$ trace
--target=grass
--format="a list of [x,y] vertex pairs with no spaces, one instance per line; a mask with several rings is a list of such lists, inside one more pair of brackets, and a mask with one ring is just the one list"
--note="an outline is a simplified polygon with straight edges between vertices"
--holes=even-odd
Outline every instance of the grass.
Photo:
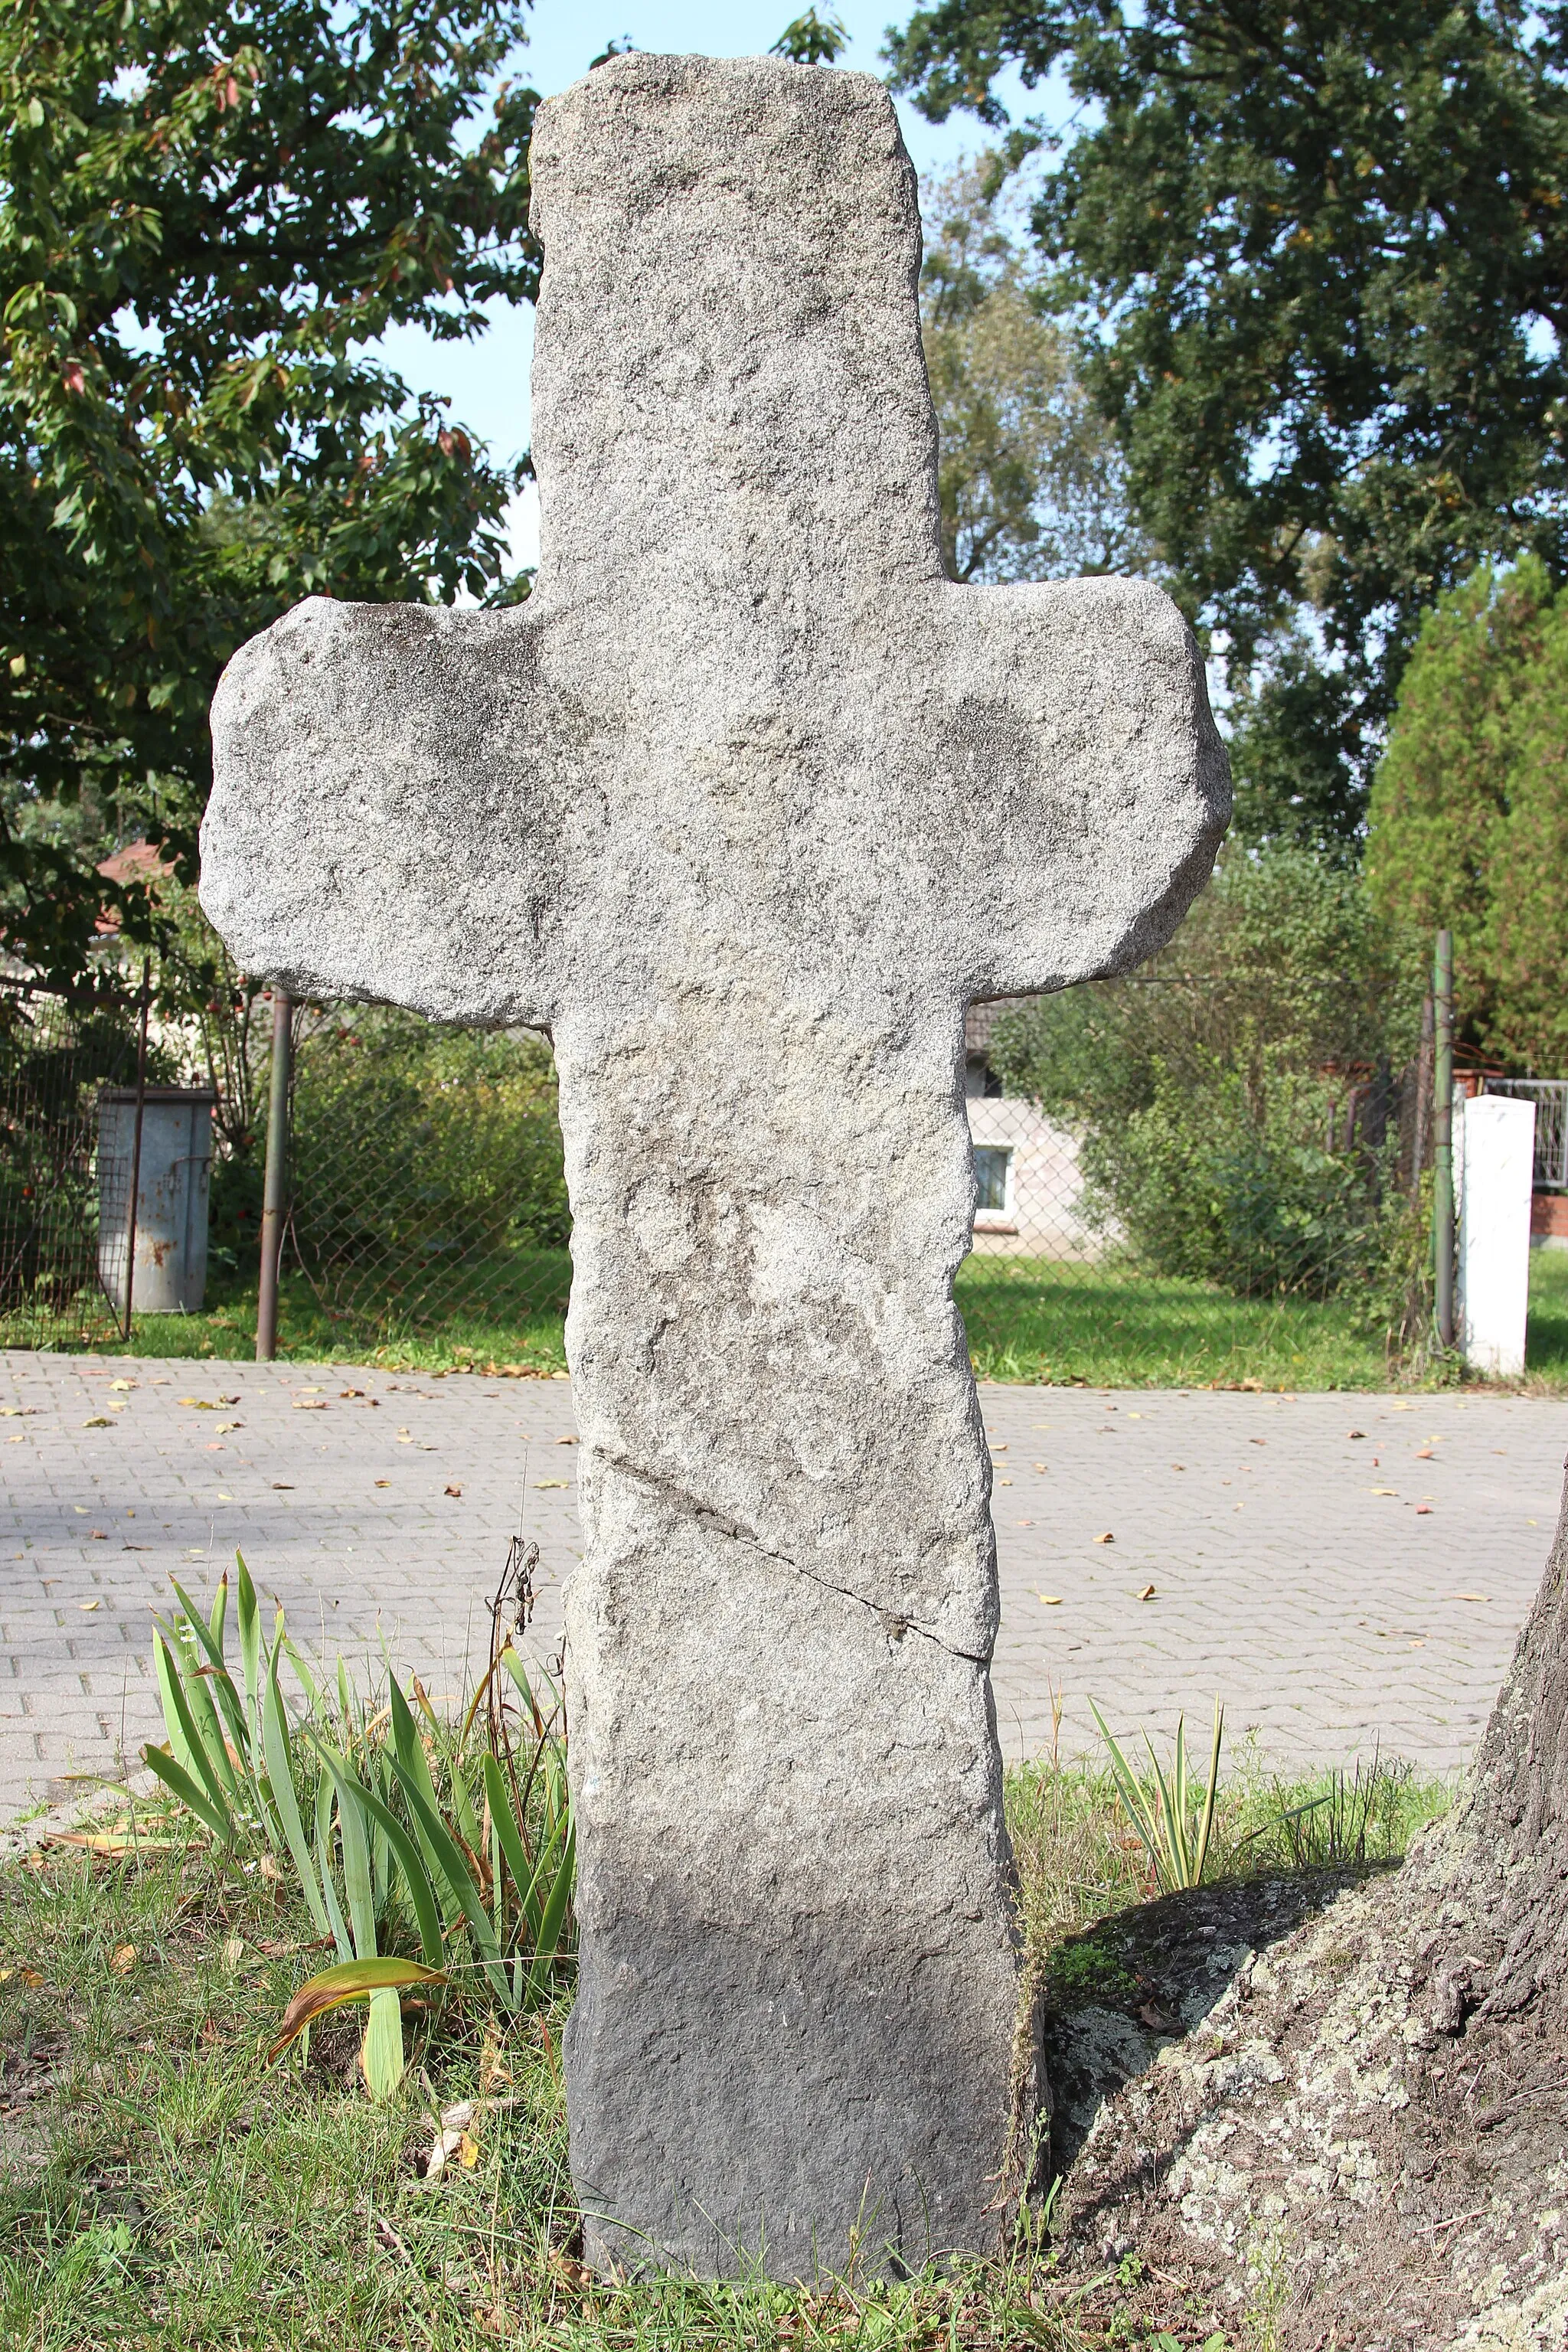
[[[522,1281],[514,1279],[511,1307],[461,1307],[434,1328],[377,1339],[365,1324],[326,1311],[305,1278],[296,1273],[280,1286],[278,1339],[279,1357],[302,1361],[339,1360],[429,1372],[475,1368],[549,1374],[566,1370],[562,1307],[528,1299]],[[217,1360],[254,1358],[258,1292],[252,1284],[218,1290],[204,1313],[188,1316],[136,1316],[127,1348],[101,1344],[90,1352],[101,1355],[128,1353],[145,1358],[205,1357]],[[563,1297],[570,1274],[565,1252],[540,1253],[536,1287],[550,1297]]]
[[978,1375],[986,1380],[1113,1387],[1188,1387],[1236,1384],[1286,1390],[1384,1389],[1392,1381],[1383,1346],[1352,1330],[1350,1302],[1241,1298],[1195,1282],[985,1257],[968,1260],[955,1284]]
[[[1229,1386],[1307,1391],[1379,1391],[1402,1384],[1379,1342],[1354,1329],[1349,1300],[1242,1299],[1196,1282],[986,1256],[967,1261],[955,1284],[977,1375],[986,1381],[1115,1388]],[[279,1354],[300,1361],[337,1360],[434,1372],[466,1369],[548,1375],[565,1369],[562,1309],[570,1265],[564,1252],[540,1253],[508,1269],[510,1301],[464,1307],[436,1325],[376,1338],[365,1324],[330,1314],[298,1274],[286,1281],[279,1299]],[[137,1317],[128,1349],[100,1343],[92,1353],[247,1359],[255,1355],[256,1291],[253,1285],[220,1290],[201,1315]],[[1568,1394],[1568,1251],[1532,1251],[1525,1389],[1542,1394]]]
[[[1272,1389],[1382,1389],[1391,1384],[1384,1351],[1350,1329],[1350,1310],[1342,1302],[1247,1301],[1184,1280],[1108,1275],[1024,1260],[969,1260],[955,1284],[977,1374],[987,1381],[1125,1387],[1246,1384]],[[565,1368],[560,1310],[518,1304],[510,1315],[468,1310],[437,1326],[377,1340],[324,1311],[302,1277],[293,1276],[281,1288],[278,1352],[298,1360],[336,1360],[430,1371],[475,1367],[549,1373]],[[128,1353],[245,1359],[254,1355],[257,1297],[253,1286],[219,1296],[201,1316],[137,1317]],[[1564,1294],[1562,1345],[1563,1383],[1568,1386],[1568,1299]]]
[[[848,2278],[810,2294],[763,2285],[709,2287],[680,2281],[614,2288],[589,2279],[576,2260],[559,2052],[566,1998],[503,2034],[476,1997],[414,2059],[403,2095],[375,2109],[355,2078],[360,2024],[351,2014],[319,2025],[307,2051],[265,2072],[259,2055],[291,1991],[320,1962],[308,1916],[281,1880],[218,1869],[208,1853],[182,1839],[172,1847],[104,1857],[61,1847],[0,1869],[0,2339],[36,2352],[358,2351],[371,2347],[475,2352],[501,2342],[556,2352],[661,2352],[663,2347],[1184,2347],[1224,2342],[1174,2312],[1162,2334],[1129,2318],[1083,2333],[1042,2240],[946,2281],[924,2277],[888,2290]],[[1042,1969],[1067,1938],[1147,1894],[1146,1864],[1103,1772],[1042,1762],[1012,1774],[1007,1790],[1028,1946]],[[1284,1788],[1246,1772],[1224,1785],[1214,1835],[1219,1868],[1275,1869],[1292,1858],[1281,1816],[1335,1791],[1327,1777]],[[1369,1856],[1395,1853],[1447,1792],[1385,1772],[1365,1813]],[[488,2097],[438,2180],[423,2177],[440,2107]],[[1081,1982],[1058,1984],[1058,1996],[1119,1998],[1110,1947],[1098,1981],[1093,1942],[1070,1956]]]

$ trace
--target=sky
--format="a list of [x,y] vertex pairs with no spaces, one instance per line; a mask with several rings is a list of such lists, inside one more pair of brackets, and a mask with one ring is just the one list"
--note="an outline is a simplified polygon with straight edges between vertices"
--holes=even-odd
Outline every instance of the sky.
[[[535,0],[530,38],[513,70],[547,97],[577,80],[614,37],[646,50],[731,56],[765,53],[801,7],[796,0]],[[532,343],[532,307],[497,305],[486,336],[472,344],[437,343],[420,331],[395,330],[380,347],[411,388],[447,396],[454,416],[504,462],[517,457],[528,444],[529,373]],[[940,127],[928,122],[901,100],[898,107],[906,144],[921,176],[940,175],[985,142],[988,133],[972,115],[955,115]],[[904,21],[913,0],[846,0],[834,11],[830,0],[817,13],[837,13],[851,37],[840,65],[881,74],[887,69],[879,56],[890,19]],[[531,489],[515,503],[509,520],[513,563],[531,564],[537,561],[537,499]],[[1017,84],[999,86],[999,94],[1014,118],[1038,111],[1050,93],[1028,94]]]

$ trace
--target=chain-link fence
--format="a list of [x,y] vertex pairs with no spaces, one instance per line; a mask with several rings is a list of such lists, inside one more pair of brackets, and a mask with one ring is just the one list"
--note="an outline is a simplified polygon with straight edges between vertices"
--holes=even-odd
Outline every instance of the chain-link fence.
[[304,1006],[296,1013],[283,1274],[286,1322],[291,1274],[297,1323],[302,1286],[337,1350],[386,1349],[437,1332],[451,1353],[525,1365],[563,1362],[562,1332],[570,1282],[569,1223],[552,1054],[537,1034],[446,1029],[384,1007]]
[[[1355,1066],[1277,1079],[1289,1118],[1283,1144],[1237,1110],[1238,1070],[1217,1063],[1208,1086],[1129,1151],[1138,1120],[1097,1123],[1020,1078],[1020,1039],[1038,1009],[1028,1002],[973,1006],[966,1023],[964,1087],[977,1179],[973,1250],[956,1283],[977,1367],[996,1378],[1075,1378],[1121,1333],[1127,1377],[1249,1376],[1237,1302],[1320,1300],[1372,1280],[1392,1222],[1415,1209],[1431,1153],[1431,1036],[1402,1069]],[[279,1352],[318,1359],[414,1356],[502,1370],[559,1370],[571,1275],[570,1230],[552,1055],[540,1034],[447,1029],[390,1007],[311,1003],[293,1008],[279,1286]],[[137,1071],[136,1003],[107,997],[83,1013],[15,986],[0,993],[0,1335],[13,1345],[111,1345],[121,1318],[130,1184],[127,1087]],[[155,1323],[139,1275],[134,1345],[247,1353],[257,1333],[270,1027],[255,991],[240,987],[193,1014],[153,1015],[146,1075],[180,1083],[213,1137],[207,1288],[171,1292],[163,1311],[204,1310],[199,1333]],[[1276,1349],[1281,1372],[1330,1378],[1331,1366]],[[182,1199],[205,1203],[205,1162]]]

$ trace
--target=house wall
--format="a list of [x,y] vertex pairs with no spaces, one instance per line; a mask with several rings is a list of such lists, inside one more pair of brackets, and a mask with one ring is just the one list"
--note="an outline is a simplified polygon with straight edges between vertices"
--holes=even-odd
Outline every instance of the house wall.
[[1082,1188],[1076,1140],[1066,1129],[1047,1118],[1026,1100],[969,1093],[965,1103],[974,1146],[1000,1146],[1011,1152],[1007,1204],[1002,1212],[981,1210],[975,1217],[973,1247],[976,1254],[1092,1261],[1104,1254],[1111,1237],[1090,1230],[1078,1212]]

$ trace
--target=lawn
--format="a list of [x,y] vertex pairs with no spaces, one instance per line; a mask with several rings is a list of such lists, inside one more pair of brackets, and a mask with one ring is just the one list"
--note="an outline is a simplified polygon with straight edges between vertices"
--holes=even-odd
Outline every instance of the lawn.
[[[1354,1328],[1351,1300],[1245,1299],[1196,1282],[1024,1259],[976,1256],[961,1267],[955,1286],[978,1376],[993,1381],[1113,1387],[1245,1386],[1276,1391],[1381,1390],[1402,1384],[1379,1342]],[[566,1251],[534,1251],[508,1259],[490,1291],[467,1298],[441,1321],[399,1331],[330,1312],[299,1273],[286,1279],[279,1297],[279,1354],[304,1362],[333,1360],[434,1371],[460,1369],[548,1374],[564,1369],[563,1306],[571,1272]],[[251,1358],[255,1352],[256,1286],[229,1285],[199,1316],[137,1316],[128,1352],[145,1357]],[[1532,1251],[1525,1388],[1542,1394],[1568,1394],[1568,1249]],[[121,1352],[109,1341],[91,1352]]]
[[1552,1393],[1568,1393],[1568,1248],[1544,1248],[1531,1251],[1530,1294],[1526,1342],[1526,1383]]
[[[288,1879],[241,1855],[228,1868],[175,1817],[142,1821],[139,1850],[92,1853],[60,1844],[0,1869],[0,2340],[42,2352],[355,2352],[374,2347],[478,2352],[499,2342],[563,2352],[696,2347],[1054,2347],[1216,2351],[1251,2339],[1215,2330],[1215,2313],[1161,2288],[1131,2255],[1097,2282],[1093,2325],[1058,2276],[1047,2231],[1037,2227],[1006,2259],[886,2288],[852,2276],[806,2293],[765,2286],[605,2285],[582,2270],[568,2171],[560,2048],[570,1993],[504,2032],[470,1983],[429,2039],[415,2019],[411,2070],[391,2105],[372,2106],[359,2077],[356,2012],[338,2011],[270,2070],[262,2054],[291,1991],[322,1959],[310,1920]],[[1103,1774],[1044,1763],[1013,1774],[1007,1789],[1029,1955],[1058,2009],[1092,2000],[1134,2018],[1148,1994],[1118,1960],[1118,1935],[1083,1932],[1148,1895],[1146,1864]],[[1369,1864],[1393,1856],[1447,1793],[1384,1769],[1372,1783],[1279,1787],[1242,1777],[1225,1786],[1217,1815],[1215,1874],[1272,1874],[1345,1860],[1356,1841]],[[437,2120],[476,2102],[440,2177],[427,2177]]]

